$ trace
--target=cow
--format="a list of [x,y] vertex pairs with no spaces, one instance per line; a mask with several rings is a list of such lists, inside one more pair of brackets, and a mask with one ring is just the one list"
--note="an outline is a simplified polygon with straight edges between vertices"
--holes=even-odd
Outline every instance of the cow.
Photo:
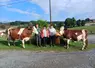
[[25,41],[28,41],[31,37],[33,33],[37,33],[36,34],[38,33],[36,28],[34,27],[36,26],[32,26],[32,27],[21,28],[17,28],[11,27],[7,30],[8,35],[7,36],[8,44],[10,47],[10,40],[12,40],[14,45],[15,45],[15,40],[21,40],[22,42],[22,47],[25,48]]
[[84,29],[80,30],[75,30],[65,29],[63,25],[60,29],[60,35],[62,36],[63,35],[65,39],[66,37],[67,43],[66,41],[67,48],[68,50],[71,39],[73,41],[81,41],[82,39],[83,43],[82,50],[86,49],[88,45],[88,40],[87,36],[88,38],[87,30]]

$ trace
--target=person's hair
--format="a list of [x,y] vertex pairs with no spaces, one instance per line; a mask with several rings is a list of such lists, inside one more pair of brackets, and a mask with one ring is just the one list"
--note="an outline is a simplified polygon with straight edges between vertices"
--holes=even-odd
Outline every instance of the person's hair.
[[43,26],[46,27],[46,25]]
[[37,23],[36,25],[38,25]]

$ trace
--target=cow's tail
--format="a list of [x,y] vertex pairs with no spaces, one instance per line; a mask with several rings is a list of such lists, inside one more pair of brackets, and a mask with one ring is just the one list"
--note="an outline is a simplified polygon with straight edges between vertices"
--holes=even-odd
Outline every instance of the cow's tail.
[[7,29],[7,38],[8,44],[10,47],[10,33],[11,27]]

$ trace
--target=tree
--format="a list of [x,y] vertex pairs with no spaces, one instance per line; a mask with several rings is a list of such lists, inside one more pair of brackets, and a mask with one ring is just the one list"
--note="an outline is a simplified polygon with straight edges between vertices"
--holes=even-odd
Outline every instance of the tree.
[[57,23],[56,24],[56,28],[58,29],[62,26],[64,26],[64,22],[59,22]]
[[85,26],[86,21],[84,20],[79,20],[81,19],[77,20],[77,26]]
[[81,26],[81,20],[79,20],[81,19],[77,20],[76,24],[77,26]]
[[41,28],[45,26],[47,27],[48,25],[47,21],[43,20],[37,20],[36,23],[37,25],[38,23]]
[[70,24],[71,20],[70,18],[67,18],[64,23],[66,25],[64,26],[71,27],[71,22]]
[[76,26],[76,21],[74,17],[72,19],[72,24],[71,22],[73,28],[74,27]]
[[65,23],[65,26],[68,27],[75,27],[76,23],[76,21],[74,17],[72,18],[67,18],[64,23]]
[[81,22],[81,26],[85,26],[85,20],[82,20]]
[[90,20],[91,19],[87,18],[86,17],[85,22],[89,22]]

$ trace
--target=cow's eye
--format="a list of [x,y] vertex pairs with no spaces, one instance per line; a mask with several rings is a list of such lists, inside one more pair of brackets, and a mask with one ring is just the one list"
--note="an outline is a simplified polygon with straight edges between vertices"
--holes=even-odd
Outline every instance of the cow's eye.
[[28,28],[28,30],[31,30],[31,28]]

